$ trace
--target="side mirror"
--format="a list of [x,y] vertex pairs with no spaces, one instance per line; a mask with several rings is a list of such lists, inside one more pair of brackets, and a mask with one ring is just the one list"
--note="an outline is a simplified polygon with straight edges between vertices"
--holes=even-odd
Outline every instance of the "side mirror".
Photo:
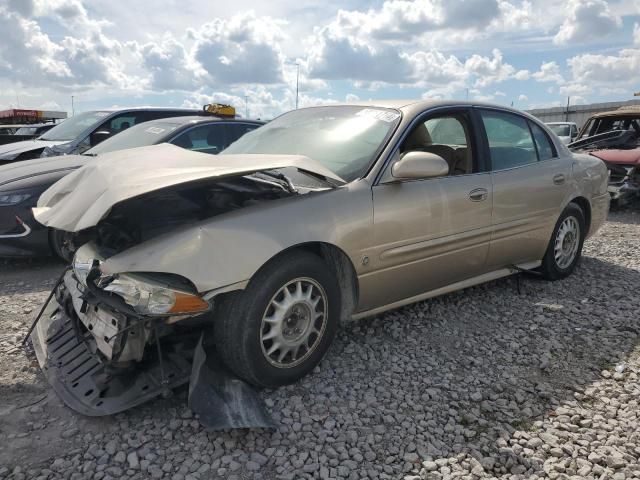
[[392,166],[391,173],[394,178],[399,179],[423,179],[449,175],[449,164],[441,157],[433,153],[418,151],[411,151],[406,153],[403,157]]
[[100,130],[91,134],[91,146],[94,146],[100,143],[108,138],[112,135],[110,131],[106,130]]

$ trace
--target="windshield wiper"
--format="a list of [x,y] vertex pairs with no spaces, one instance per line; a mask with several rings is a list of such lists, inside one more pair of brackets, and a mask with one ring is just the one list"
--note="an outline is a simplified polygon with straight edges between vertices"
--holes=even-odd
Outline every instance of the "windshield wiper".
[[346,182],[342,183],[318,173],[306,169],[298,168],[298,171],[309,176],[317,179],[325,183],[334,188],[338,187],[345,184]]
[[298,193],[298,190],[287,176],[279,172],[272,171],[266,170],[255,172],[253,175],[261,174],[279,181],[278,183],[291,193]]
[[81,153],[80,155],[84,156],[95,157],[99,154],[95,153],[88,153],[84,152],[86,153]]

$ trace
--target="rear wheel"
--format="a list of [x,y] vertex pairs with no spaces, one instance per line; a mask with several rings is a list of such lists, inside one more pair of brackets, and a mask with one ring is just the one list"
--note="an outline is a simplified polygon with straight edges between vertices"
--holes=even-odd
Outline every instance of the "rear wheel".
[[586,228],[584,216],[582,209],[574,203],[570,203],[562,213],[555,227],[541,266],[540,270],[544,278],[551,280],[564,278],[571,274],[580,259],[584,240],[586,233]]
[[217,313],[215,332],[216,346],[225,364],[239,376],[250,383],[262,387],[273,387],[295,382],[304,376],[318,364],[326,352],[335,334],[339,321],[341,295],[337,280],[320,257],[306,252],[293,252],[270,262],[257,273],[244,291],[223,300]]

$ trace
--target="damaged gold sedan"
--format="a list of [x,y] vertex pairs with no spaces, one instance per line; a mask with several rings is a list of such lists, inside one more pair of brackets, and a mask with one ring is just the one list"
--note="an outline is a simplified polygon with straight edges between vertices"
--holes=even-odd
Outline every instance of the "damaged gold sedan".
[[[214,397],[229,404],[232,388],[273,387],[297,381],[319,363],[329,346],[341,320],[377,314],[386,310],[523,271],[534,271],[551,280],[569,276],[580,257],[583,241],[603,224],[609,204],[606,167],[595,157],[573,154],[535,118],[511,109],[484,104],[418,101],[306,108],[290,112],[241,138],[215,158],[165,145],[116,152],[65,177],[43,194],[33,215],[46,226],[77,233],[84,242],[36,328],[33,345],[52,385],[70,407],[89,415],[102,415],[124,410],[191,379],[191,394],[205,375],[209,384],[226,385],[194,396],[192,407],[202,415]],[[251,406],[223,426],[267,425],[268,419]]]

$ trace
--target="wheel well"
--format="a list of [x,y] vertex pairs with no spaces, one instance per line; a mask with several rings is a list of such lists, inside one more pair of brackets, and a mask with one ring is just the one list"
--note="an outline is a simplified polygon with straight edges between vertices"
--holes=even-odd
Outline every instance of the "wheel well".
[[589,202],[586,198],[582,197],[576,197],[571,200],[571,203],[577,204],[581,209],[583,213],[585,218],[586,228],[587,233],[589,232],[591,223],[591,207]]
[[344,251],[334,245],[323,242],[311,242],[293,246],[279,253],[275,258],[283,254],[298,250],[312,253],[322,258],[327,265],[333,272],[338,280],[342,296],[342,305],[341,320],[348,320],[357,307],[359,295],[359,288],[358,281],[355,269],[351,261]]

